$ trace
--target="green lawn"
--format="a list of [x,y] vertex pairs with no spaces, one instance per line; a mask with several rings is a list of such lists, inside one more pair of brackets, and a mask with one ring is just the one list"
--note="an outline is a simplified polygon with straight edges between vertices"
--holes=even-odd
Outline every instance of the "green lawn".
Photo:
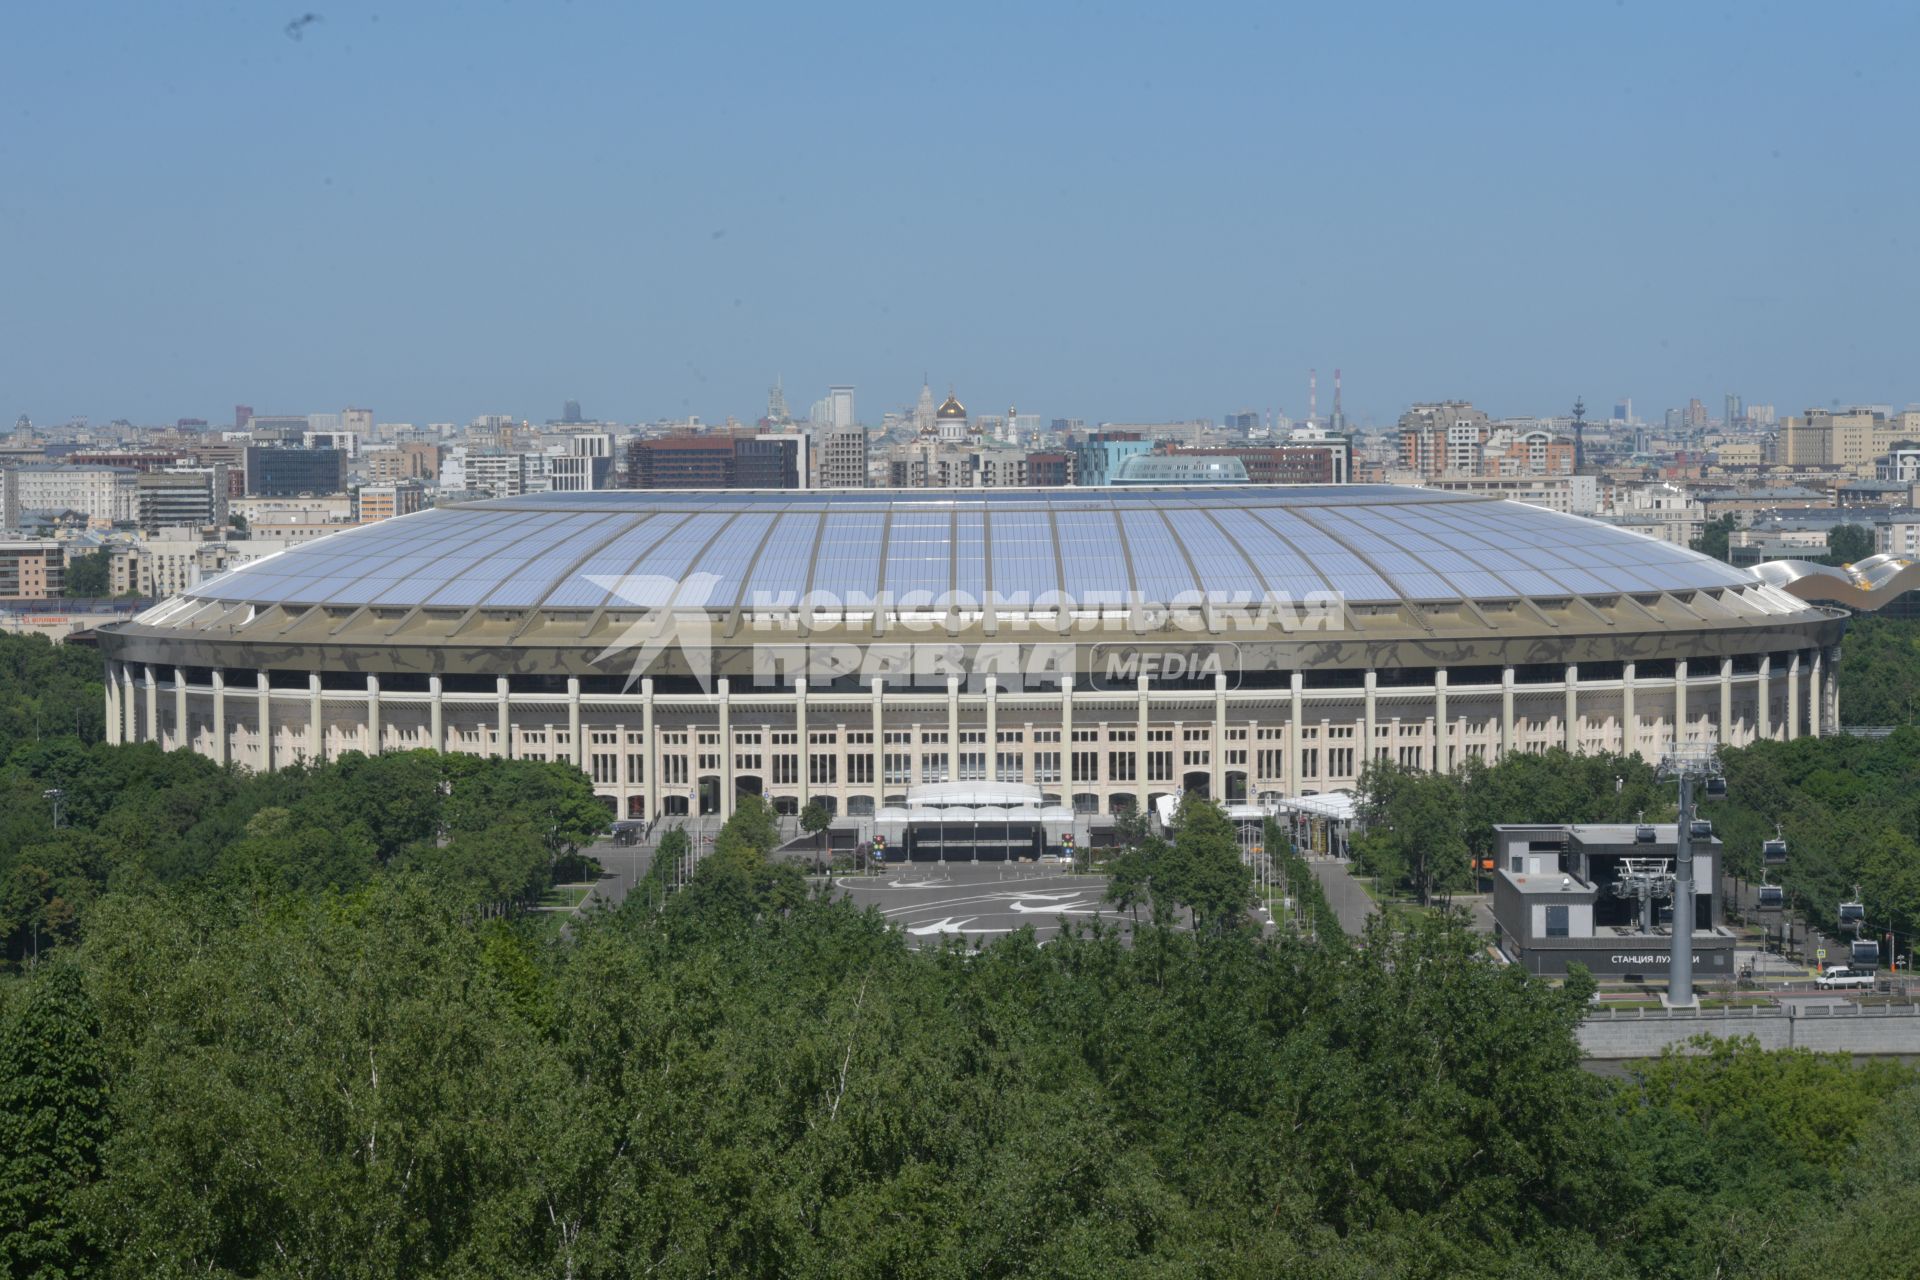
[[543,895],[536,906],[536,910],[547,911],[570,912],[581,904],[591,892],[593,887],[592,883],[581,883],[554,886]]

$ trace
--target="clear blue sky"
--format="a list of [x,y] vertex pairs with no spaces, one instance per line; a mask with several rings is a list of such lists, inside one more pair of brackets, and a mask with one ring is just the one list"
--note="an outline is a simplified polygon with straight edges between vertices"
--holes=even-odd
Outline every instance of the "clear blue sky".
[[[1901,4],[1325,4],[1279,16],[1264,6],[357,3],[97,4],[11,0],[0,17],[0,419],[225,417],[238,400],[269,413],[370,406],[382,420],[460,420],[485,411],[557,417],[563,396],[607,417],[757,415],[776,373],[800,410],[830,382],[856,383],[863,418],[913,397],[923,369],[976,407],[1114,420],[1216,415],[1242,405],[1304,411],[1306,367],[1345,367],[1349,414],[1388,421],[1411,399],[1466,396],[1497,413],[1551,412],[1631,394],[1643,413],[1732,390],[1789,411],[1811,402],[1920,400],[1920,177],[1915,138],[1920,6]],[[309,8],[320,16],[291,39],[283,27]]]

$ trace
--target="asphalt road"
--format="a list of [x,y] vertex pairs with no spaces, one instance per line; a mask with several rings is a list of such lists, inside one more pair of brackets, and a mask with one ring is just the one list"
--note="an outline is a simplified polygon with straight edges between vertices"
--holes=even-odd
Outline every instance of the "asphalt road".
[[616,907],[645,873],[652,859],[652,846],[620,846],[606,842],[587,847],[583,852],[596,859],[603,868],[603,874],[580,909],[595,905]]
[[1351,878],[1348,863],[1331,859],[1312,859],[1310,865],[1343,929],[1350,936],[1359,937],[1364,931],[1367,918],[1377,911],[1377,906],[1361,886]]

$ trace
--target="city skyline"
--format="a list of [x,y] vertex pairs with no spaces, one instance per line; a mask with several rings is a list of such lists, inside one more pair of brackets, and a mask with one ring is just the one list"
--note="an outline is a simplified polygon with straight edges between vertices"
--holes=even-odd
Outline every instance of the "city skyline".
[[1060,405],[1087,419],[1169,419],[1244,405],[1304,416],[1304,369],[1347,370],[1349,417],[1385,424],[1409,402],[1445,395],[1543,413],[1629,394],[1651,407],[1742,389],[1787,411],[1854,401],[1900,403],[1912,325],[1900,307],[1920,276],[1902,220],[1920,178],[1894,163],[1917,14],[1906,7],[1538,10],[1520,5],[1281,16],[1237,5],[1175,27],[1144,8],[1100,14],[682,9],[641,15],[601,5],[459,16],[345,4],[293,28],[267,11],[185,14],[120,4],[83,29],[55,9],[12,9],[0,21],[10,47],[36,51],[0,89],[11,132],[0,157],[7,306],[0,313],[0,408],[41,420],[205,414],[273,387],[281,406],[371,402],[396,421],[559,403],[710,417],[759,405],[772,371],[794,387],[883,385],[923,367],[1001,402]]

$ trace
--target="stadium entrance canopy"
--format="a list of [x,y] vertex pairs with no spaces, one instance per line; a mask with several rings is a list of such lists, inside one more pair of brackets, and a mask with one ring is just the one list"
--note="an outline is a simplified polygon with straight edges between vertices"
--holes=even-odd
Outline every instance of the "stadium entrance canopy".
[[905,806],[888,806],[875,812],[873,831],[878,840],[884,840],[884,859],[923,862],[969,861],[1011,861],[1067,852],[1075,818],[1068,807],[1046,804],[1041,787],[1019,784],[956,783],[923,785],[908,789]]

